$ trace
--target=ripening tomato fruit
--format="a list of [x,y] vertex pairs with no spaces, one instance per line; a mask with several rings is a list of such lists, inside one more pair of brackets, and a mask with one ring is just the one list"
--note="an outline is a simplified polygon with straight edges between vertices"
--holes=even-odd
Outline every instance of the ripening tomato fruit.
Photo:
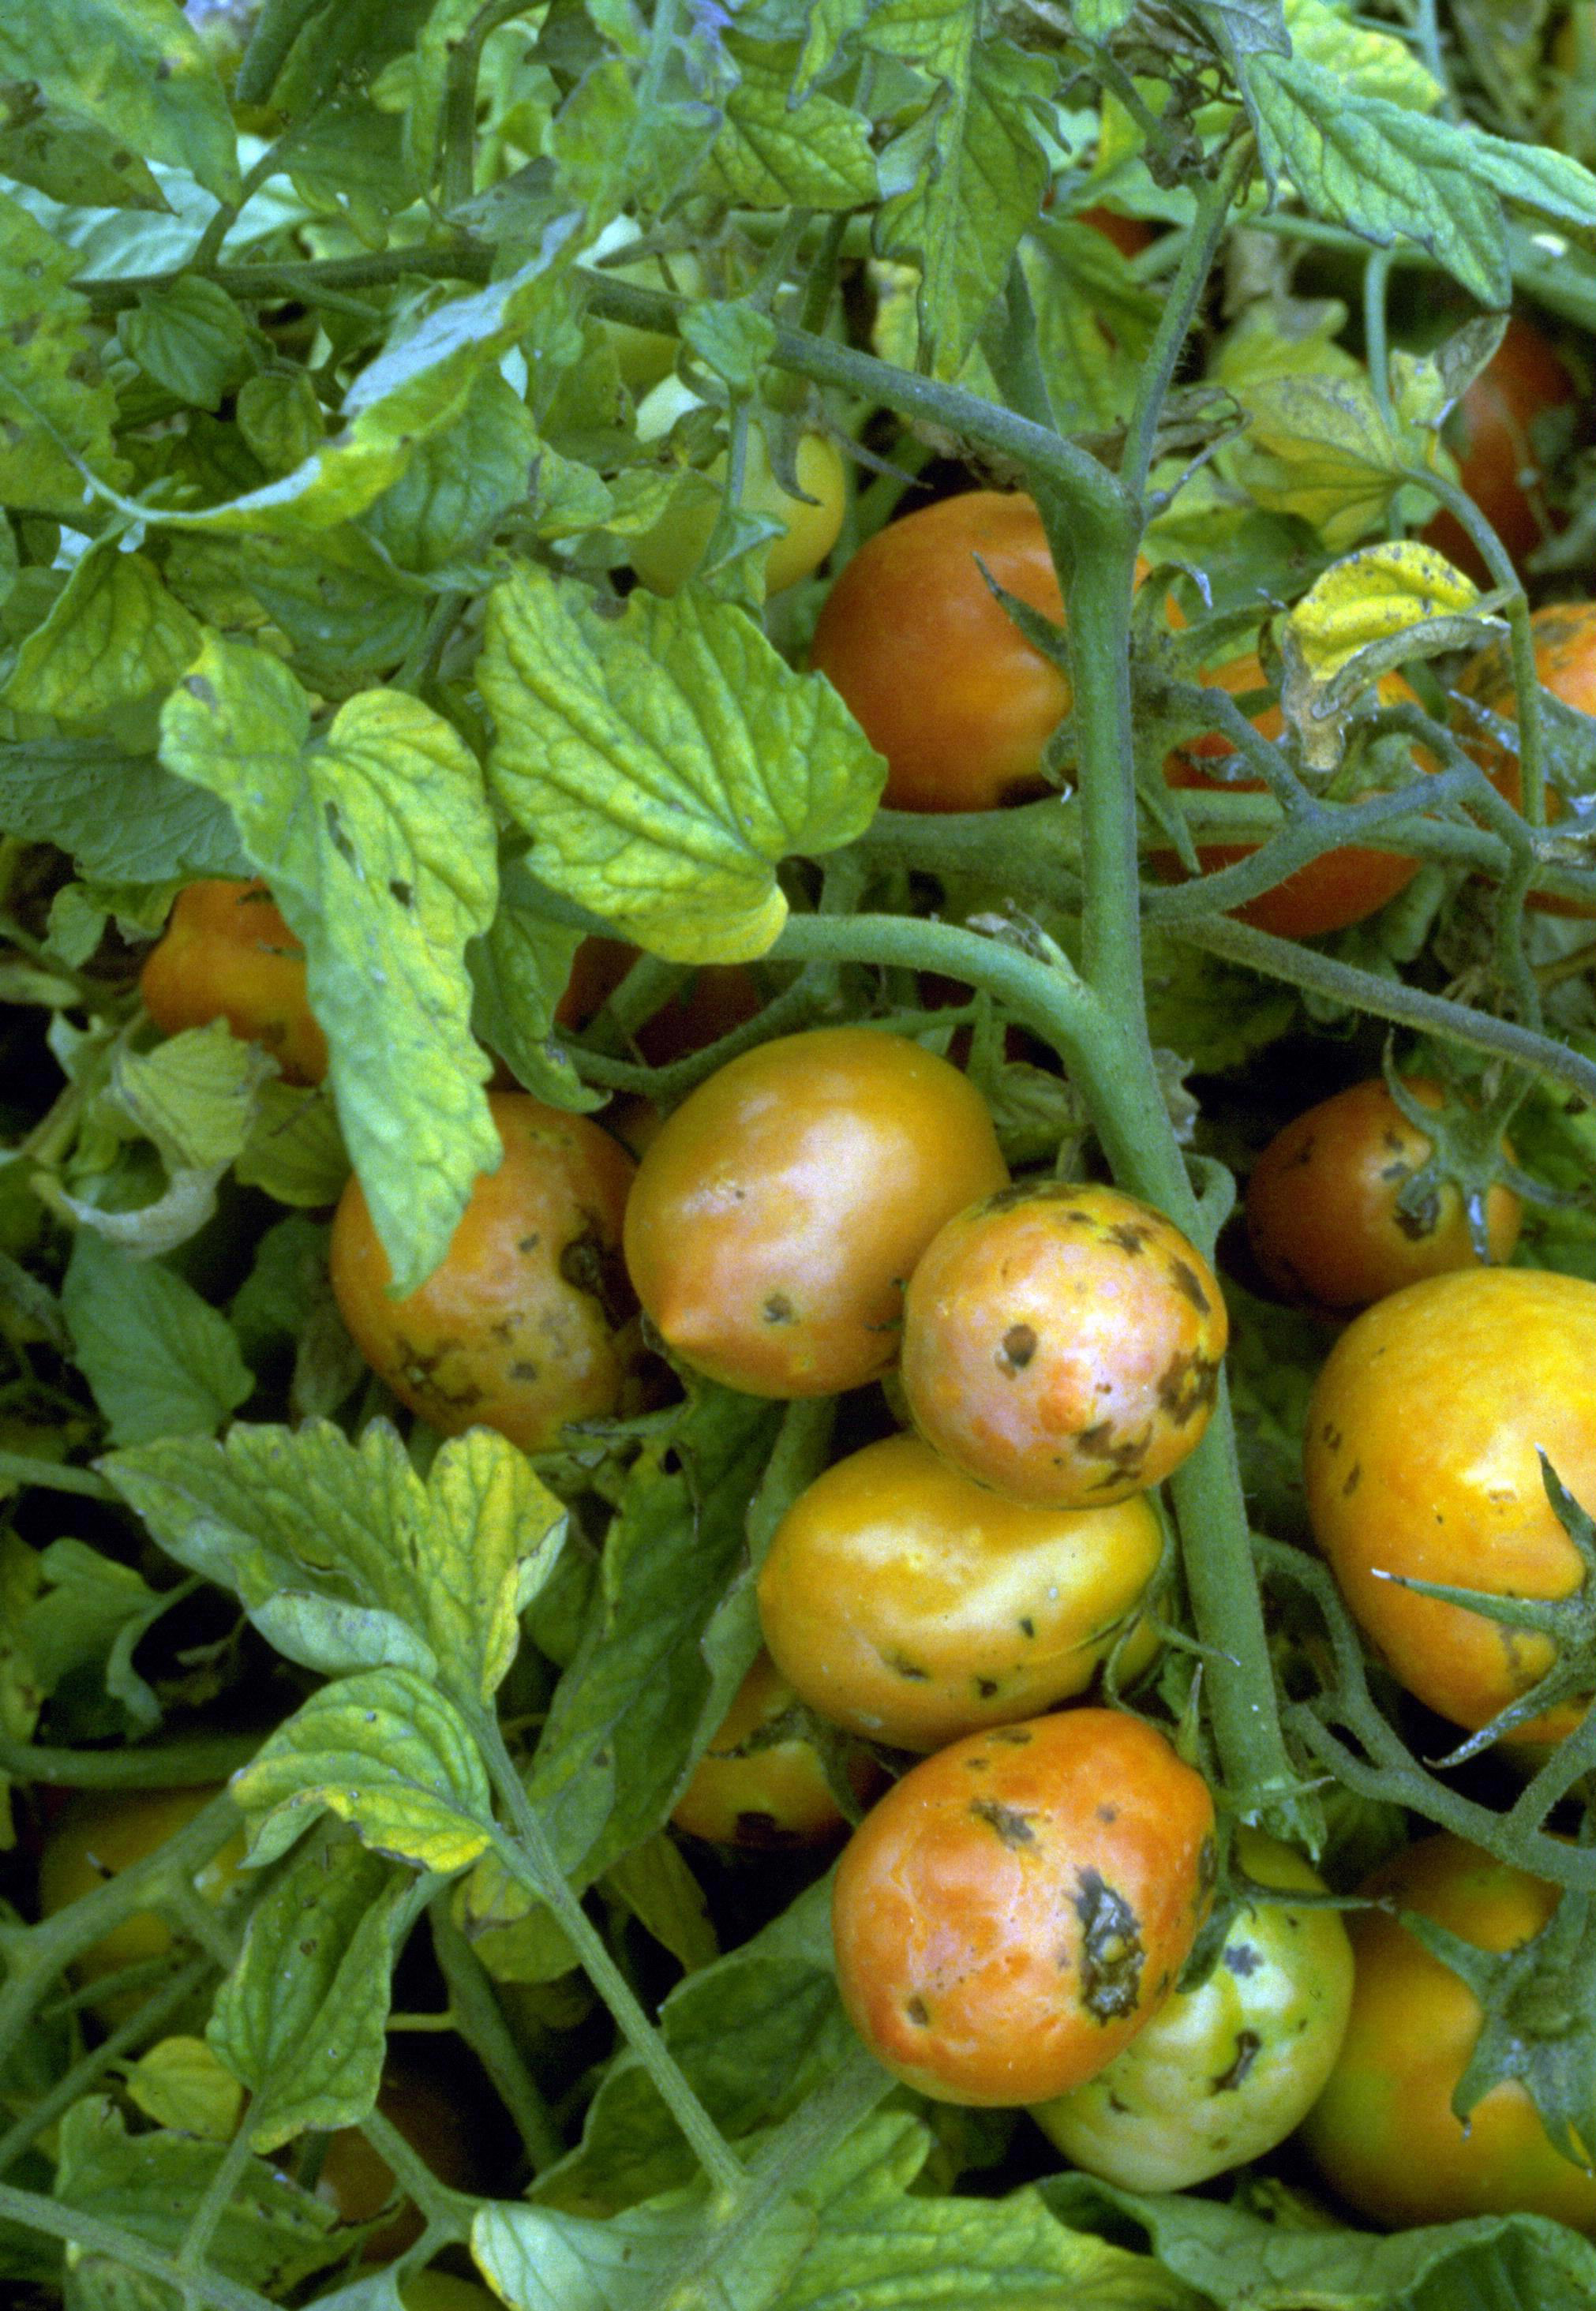
[[[675,1827],[703,1839],[766,1851],[819,1844],[842,1835],[847,1824],[829,1785],[819,1753],[807,1731],[798,1697],[763,1648],[671,1815]],[[861,1802],[873,1793],[881,1776],[862,1752],[855,1785]]]
[[[1238,920],[1282,938],[1309,937],[1344,929],[1372,915],[1406,887],[1418,871],[1416,859],[1348,844],[1322,854],[1232,912]],[[1172,789],[1263,792],[1262,780],[1223,779],[1208,774],[1199,764],[1232,757],[1234,749],[1224,736],[1210,731],[1171,754],[1164,767]],[[1269,686],[1259,658],[1255,654],[1229,662],[1205,677],[1208,685],[1241,697]],[[1202,870],[1212,873],[1252,855],[1257,843],[1203,843],[1197,852]],[[1416,693],[1399,674],[1382,679],[1377,694],[1384,705],[1415,701]],[[1281,709],[1275,703],[1252,715],[1253,725],[1265,738],[1278,739],[1285,726]],[[1157,850],[1149,855],[1156,871],[1170,879],[1182,872],[1174,852]],[[1435,765],[1428,756],[1415,755],[1416,767],[1432,772]]]
[[[1551,1664],[1552,1639],[1400,1586],[1400,1576],[1521,1598],[1562,1598],[1581,1586],[1582,1558],[1545,1497],[1538,1447],[1576,1501],[1596,1510],[1596,1421],[1592,1421],[1592,1373],[1596,1370],[1596,1284],[1569,1275],[1518,1269],[1469,1269],[1432,1278],[1381,1299],[1351,1323],[1324,1363],[1309,1404],[1304,1450],[1305,1496],[1314,1533],[1352,1612],[1403,1686],[1458,1725],[1478,1730],[1528,1690]],[[1570,1700],[1529,1725],[1518,1738],[1549,1739],[1579,1720],[1583,1706]]]
[[[1399,1211],[1399,1194],[1430,1158],[1434,1144],[1398,1108],[1382,1077],[1354,1085],[1292,1119],[1262,1150],[1246,1186],[1245,1216],[1249,1239],[1260,1269],[1284,1298],[1333,1311],[1354,1311],[1425,1277],[1478,1265],[1460,1190],[1450,1182],[1429,1192],[1418,1212]],[[1504,1263],[1517,1241],[1522,1205],[1512,1190],[1495,1182],[1486,1197],[1485,1219],[1491,1261]],[[1429,1078],[1411,1078],[1403,1086],[1420,1106],[1439,1110],[1444,1103],[1443,1086]]]
[[[757,418],[747,428],[741,510],[779,519],[783,532],[771,541],[765,564],[765,592],[771,597],[809,575],[826,558],[840,532],[847,501],[847,473],[837,444],[825,433],[807,430],[799,435],[792,466],[801,494],[793,496],[776,477],[763,426]],[[630,545],[631,563],[643,583],[657,594],[674,595],[696,574],[720,514],[719,500],[713,498],[671,505],[658,522]],[[686,410],[703,406],[681,379],[669,376],[649,394],[638,411],[638,433],[644,442],[663,437]],[[706,479],[720,484],[728,470],[724,450],[702,469]]]
[[1150,246],[1155,237],[1154,228],[1147,220],[1117,212],[1101,205],[1095,205],[1077,213],[1073,221],[1092,228],[1111,242],[1126,259],[1134,258]]
[[1068,2091],[1101,2070],[1147,2023],[1173,1987],[1208,1903],[1213,1867],[1213,1809],[1207,1785],[1155,1728],[1125,1714],[1086,1706],[982,1732],[947,1747],[914,1766],[864,1818],[840,1862],[833,1902],[838,1981],[845,2008],[869,2050],[900,2080],[933,2098],[983,2106],[1039,2102]]
[[720,1068],[675,1112],[645,1152],[625,1214],[626,1266],[644,1310],[667,1344],[694,1368],[731,1387],[771,1398],[808,1397],[859,1386],[882,1374],[897,1356],[904,1281],[944,1219],[1007,1179],[990,1116],[978,1093],[953,1066],[905,1039],[866,1027],[817,1029],[764,1043]]
[[[1522,316],[1513,315],[1496,354],[1459,399],[1443,427],[1443,438],[1458,461],[1460,484],[1483,513],[1517,567],[1559,526],[1546,502],[1535,437],[1543,414],[1574,402],[1578,388],[1549,339]],[[1482,557],[1453,515],[1443,509],[1427,524],[1421,537],[1484,587],[1495,583]]]
[[903,1388],[916,1426],[930,1445],[975,1481],[1014,1500],[1061,1508],[1098,1507],[1163,1481],[1200,1440],[1212,1408],[1228,1332],[1226,1311],[1211,1268],[1164,1214],[1112,1187],[1046,1180],[1005,1189],[960,1214],[938,1233],[910,1279],[901,1363]]
[[331,1286],[343,1318],[362,1355],[402,1402],[449,1436],[476,1424],[493,1427],[528,1452],[553,1446],[565,1423],[612,1414],[638,1354],[634,1306],[620,1257],[622,1218],[635,1165],[622,1147],[587,1118],[554,1110],[524,1094],[492,1093],[488,1103],[505,1152],[499,1168],[476,1181],[443,1262],[415,1292],[396,1301],[387,1293],[392,1272],[357,1178],[351,1176],[335,1216],[329,1254]]
[[[1387,2227],[1423,2225],[1500,2213],[1533,2213],[1596,2231],[1596,2178],[1557,2151],[1525,2088],[1514,2079],[1497,2083],[1461,2123],[1450,2105],[1478,2037],[1482,2011],[1473,1992],[1453,1970],[1430,1953],[1397,1917],[1373,1907],[1347,1914],[1356,1975],[1349,2026],[1330,2080],[1302,2129],[1302,2140],[1326,2181],[1359,2213]],[[1509,1950],[1540,1931],[1556,1907],[1558,1889],[1445,1833],[1426,1838],[1391,1858],[1358,1890],[1374,1899],[1391,1897],[1485,1950]]]
[[[409,2065],[393,2062],[385,2071],[377,2097],[377,2109],[417,2151],[440,2181],[458,2189],[469,2189],[476,2178],[467,2132],[452,2099],[432,2080]],[[356,2125],[328,2133],[316,2184],[316,2194],[335,2210],[341,2223],[372,2222],[393,2200],[397,2185],[392,2169]],[[421,2211],[406,2198],[365,2243],[361,2259],[367,2263],[390,2263],[420,2237],[424,2226]]]
[[846,564],[822,608],[811,650],[811,665],[830,679],[889,766],[882,804],[917,812],[959,812],[992,808],[1048,791],[1039,772],[1046,742],[1071,702],[1066,676],[1031,645],[990,589],[981,565],[996,583],[1059,624],[1064,620],[1062,598],[1039,513],[1028,495],[976,491],[924,506],[877,531]]
[[[1293,2131],[1319,2095],[1341,2048],[1353,1993],[1353,1952],[1339,1912],[1253,1901],[1238,1909],[1211,1973],[1193,1990],[1175,1989],[1129,2045],[1086,2083],[1032,2112],[1046,2133],[1075,2166],[1127,2189],[1162,2192],[1183,2189],[1267,2152]],[[1323,1882],[1294,1850],[1256,1830],[1238,1832],[1237,1855],[1251,1879],[1272,1888],[1323,1893]]]
[[[221,1792],[219,1785],[174,1790],[135,1790],[75,1793],[63,1807],[46,1840],[39,1862],[38,1888],[40,1916],[52,1916],[166,1844]],[[164,1955],[173,1947],[170,1929],[154,1911],[143,1911],[126,1917],[73,1962],[73,1974],[88,1984]],[[245,1839],[242,1824],[192,1876],[191,1884],[207,1902],[219,1905],[231,1890],[244,1864]],[[118,2024],[136,2010],[148,1993],[135,1988],[95,1998],[92,2010],[109,2024]]]
[[[1557,603],[1545,606],[1531,615],[1535,667],[1539,684],[1562,702],[1589,715],[1596,715],[1596,603]],[[1517,700],[1510,651],[1504,641],[1487,646],[1468,663],[1458,686],[1461,694],[1504,719],[1516,719]],[[1464,748],[1485,772],[1491,783],[1516,808],[1522,807],[1522,776],[1517,754],[1487,736],[1469,731],[1465,718]],[[1574,917],[1588,916],[1593,910],[1579,902],[1549,894],[1531,894],[1528,904],[1542,911]],[[1545,795],[1547,823],[1553,825],[1564,816],[1566,806],[1563,795],[1548,785]]]
[[[914,1436],[894,1436],[863,1448],[824,1472],[792,1504],[777,1530],[758,1580],[761,1622],[772,1654],[795,1688],[817,1714],[850,1731],[901,1748],[927,1751],[982,1727],[1020,1720],[1083,1692],[1144,1602],[1162,1559],[1160,1522],[1145,1496],[1086,1511],[1023,1506],[978,1487]],[[1133,1636],[1127,1676],[1148,1659],[1157,1639],[1145,1628]]]
[[399,2282],[398,2293],[405,2311],[501,2311],[501,2301],[481,2284],[429,2268]]
[[309,1007],[303,953],[262,881],[209,879],[192,883],[179,894],[162,936],[144,963],[139,986],[144,1005],[155,1025],[169,1034],[224,1018],[234,1034],[265,1047],[289,1082],[312,1085],[324,1079],[327,1064],[327,1042]]
[[[660,1068],[699,1051],[754,1017],[763,1005],[758,984],[746,965],[698,965],[662,1006],[638,1027],[633,1040],[643,1060]],[[588,1024],[619,986],[639,958],[640,950],[623,941],[596,935],[583,939],[576,951],[567,984],[554,1012],[557,1024],[580,1030]]]

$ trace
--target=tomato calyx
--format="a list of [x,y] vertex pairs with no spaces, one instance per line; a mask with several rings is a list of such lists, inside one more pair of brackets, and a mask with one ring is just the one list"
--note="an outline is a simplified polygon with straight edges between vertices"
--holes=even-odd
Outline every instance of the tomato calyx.
[[1533,2101],[1548,2137],[1560,2155],[1586,2172],[1592,2171],[1592,2144],[1596,2144],[1596,1903],[1589,1893],[1565,1888],[1544,1927],[1507,1949],[1485,1949],[1424,1913],[1400,1905],[1394,1912],[1401,1926],[1464,1981],[1482,2008],[1478,2036],[1452,2096],[1452,2113],[1463,2125],[1487,2094],[1505,2080],[1518,2080]]
[[1395,1199],[1395,1225],[1413,1242],[1434,1234],[1444,1190],[1454,1187],[1461,1199],[1475,1258],[1484,1266],[1494,1263],[1487,1208],[1492,1188],[1504,1184],[1525,1201],[1542,1206],[1568,1204],[1573,1198],[1527,1173],[1516,1164],[1504,1136],[1527,1094],[1527,1083],[1509,1077],[1482,1105],[1467,1097],[1440,1054],[1431,1054],[1448,1095],[1444,1106],[1432,1107],[1419,1099],[1396,1068],[1390,1037],[1382,1051],[1382,1070],[1387,1091],[1399,1112],[1431,1145],[1430,1156],[1412,1170],[1400,1156],[1394,1166],[1407,1173]]

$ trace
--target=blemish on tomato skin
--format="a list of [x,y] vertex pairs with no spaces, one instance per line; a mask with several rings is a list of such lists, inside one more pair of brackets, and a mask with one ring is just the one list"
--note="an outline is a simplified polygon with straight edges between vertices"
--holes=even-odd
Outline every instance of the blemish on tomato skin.
[[905,2003],[904,2011],[909,2020],[918,2028],[929,2028],[930,2016],[923,2000],[917,1994],[910,1998]]
[[1078,1892],[1071,1898],[1081,1924],[1081,2003],[1102,2024],[1135,2014],[1140,2001],[1145,1950],[1140,1937],[1139,1919],[1123,1896],[1092,1868],[1083,1868],[1077,1875]]
[[1196,1271],[1187,1262],[1173,1255],[1169,1261],[1169,1269],[1176,1287],[1203,1316],[1212,1314],[1212,1304]]
[[1349,1497],[1356,1489],[1361,1480],[1362,1471],[1361,1463],[1355,1463],[1341,1487],[1342,1497]]
[[1236,2035],[1234,2057],[1227,2070],[1210,2080],[1210,2092],[1217,2094],[1239,2090],[1261,2049],[1262,2041],[1259,2034],[1252,2030],[1243,2030]]
[[1002,1844],[1012,1850],[1033,1845],[1037,1842],[1032,1825],[1033,1818],[1017,1809],[993,1799],[976,1799],[970,1803],[969,1810],[973,1817],[993,1830]]

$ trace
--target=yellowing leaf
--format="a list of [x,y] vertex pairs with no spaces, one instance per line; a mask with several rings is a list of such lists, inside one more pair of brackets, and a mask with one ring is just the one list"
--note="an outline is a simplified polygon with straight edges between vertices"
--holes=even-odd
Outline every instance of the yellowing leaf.
[[542,879],[666,960],[698,963],[749,959],[766,951],[788,914],[773,870],[785,855],[822,853],[854,839],[870,820],[885,769],[828,683],[794,673],[743,612],[690,589],[670,599],[634,593],[621,617],[607,620],[541,570],[524,568],[491,595],[477,678],[498,728],[488,772],[499,801],[536,840],[529,864]]
[[1291,613],[1287,623],[1317,683],[1327,683],[1369,646],[1470,610],[1479,598],[1477,586],[1435,549],[1412,540],[1370,546],[1344,558],[1324,572]]
[[129,2068],[126,2081],[127,2093],[137,2107],[160,2126],[212,2141],[228,2141],[236,2131],[242,2106],[243,2089],[202,2038],[178,2035],[155,2043]]
[[111,710],[165,693],[193,658],[202,633],[197,622],[166,589],[153,565],[142,554],[122,553],[114,545],[85,553],[48,617],[23,642],[4,694],[12,707],[78,724],[96,719]]

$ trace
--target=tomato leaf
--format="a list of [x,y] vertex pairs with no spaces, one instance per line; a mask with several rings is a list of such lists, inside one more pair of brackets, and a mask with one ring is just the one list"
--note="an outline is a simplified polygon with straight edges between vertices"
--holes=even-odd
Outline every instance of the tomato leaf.
[[235,132],[216,69],[196,31],[167,0],[9,0],[0,27],[0,79],[34,83],[44,96],[86,115],[135,155],[186,167],[220,200],[231,200],[240,188]]
[[352,1446],[329,1422],[313,1422],[297,1430],[240,1424],[217,1445],[169,1437],[107,1459],[104,1472],[171,1556],[235,1592],[260,1631],[292,1660],[326,1673],[397,1664],[472,1705],[489,1699],[507,1673],[519,1643],[519,1615],[549,1573],[563,1534],[563,1513],[519,1451],[493,1432],[478,1427],[440,1447],[424,1486],[391,1426],[376,1422]]
[[[503,2201],[481,2208],[472,2225],[471,2247],[475,2263],[514,2311],[641,2311],[658,2301],[680,2256],[702,2241],[715,2219],[714,2197],[706,2178],[681,2191],[600,2222]],[[729,2242],[714,2264],[716,2311],[763,2311],[776,2300],[814,2233],[813,2216],[790,2202],[777,2209],[749,2237]]]
[[0,817],[9,833],[25,841],[53,842],[74,859],[83,872],[112,882],[176,882],[204,875],[244,876],[249,866],[231,815],[217,798],[175,778],[152,757],[130,754],[114,740],[74,737],[0,742]]
[[80,1363],[116,1443],[131,1446],[161,1437],[211,1434],[247,1399],[254,1385],[228,1323],[179,1276],[150,1260],[139,1260],[85,1225],[76,1236],[61,1297]]
[[793,100],[797,47],[736,39],[729,44],[739,67],[738,82],[727,96],[724,121],[711,154],[707,176],[734,205],[781,209],[792,205],[824,211],[843,211],[868,205],[876,196],[876,173],[868,120],[830,95],[811,92]]
[[214,283],[188,275],[160,290],[140,292],[139,303],[120,318],[117,333],[126,351],[153,381],[188,406],[214,411],[230,385],[239,382],[246,365],[249,330],[236,301]]
[[161,2039],[128,2068],[126,2082],[127,2095],[140,2111],[160,2126],[210,2141],[227,2142],[234,2135],[242,2109],[243,2095],[239,2081],[226,2071],[204,2039],[180,2035]]
[[222,1020],[181,1032],[144,1055],[121,1046],[113,1052],[109,1081],[97,1105],[97,1114],[114,1109],[153,1143],[170,1172],[223,1167],[242,1153],[257,1114],[257,1092],[273,1067],[261,1050],[233,1036]]
[[492,920],[495,892],[495,833],[475,761],[451,725],[406,693],[363,691],[342,708],[323,739],[310,742],[310,702],[290,671],[260,651],[213,638],[162,712],[162,754],[169,767],[229,801],[248,850],[306,952],[309,996],[331,1047],[329,1075],[342,1125],[400,1293],[415,1288],[444,1256],[476,1174],[497,1165],[501,1150],[480,1085],[488,1067],[469,1032],[470,988],[463,950]]
[[239,1961],[221,1989],[207,2032],[209,2049],[251,2093],[247,2131],[252,2150],[268,2154],[307,2128],[331,2129],[357,2123],[374,2106],[386,2053],[391,1973],[405,1939],[431,1891],[427,1879],[396,1868],[344,1836],[314,1839],[279,1873],[252,1914]]
[[118,471],[110,443],[117,406],[110,389],[100,381],[96,343],[88,326],[88,301],[65,285],[79,268],[74,253],[36,222],[22,206],[0,191],[0,500],[12,508],[69,514],[82,512],[85,493],[77,457],[104,475]]
[[491,594],[478,679],[498,728],[488,772],[497,799],[536,840],[530,863],[541,878],[668,961],[739,961],[765,952],[788,915],[773,868],[786,854],[824,852],[853,839],[870,819],[885,769],[827,684],[792,673],[743,612],[689,591],[667,599],[634,593],[620,618],[608,620],[545,572],[525,568]]
[[249,1821],[250,1859],[261,1864],[286,1853],[322,1810],[348,1823],[371,1851],[447,1877],[468,1866],[488,1847],[494,1836],[488,1775],[474,1738],[458,1712],[427,1679],[408,1669],[386,1667],[336,1680],[317,1693],[270,1738],[231,1785]]

